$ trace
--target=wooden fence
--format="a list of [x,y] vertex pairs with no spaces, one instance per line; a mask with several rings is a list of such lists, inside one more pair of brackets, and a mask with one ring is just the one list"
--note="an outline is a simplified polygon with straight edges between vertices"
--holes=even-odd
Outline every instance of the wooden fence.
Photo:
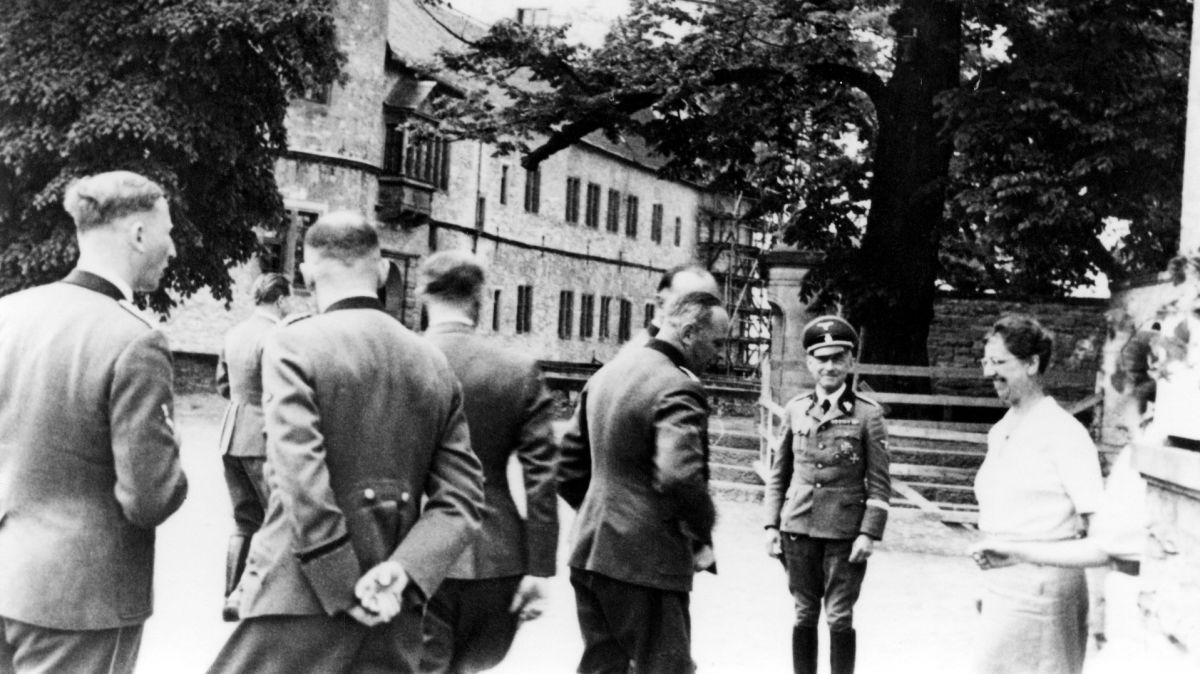
[[[971,524],[978,520],[972,485],[975,473],[986,452],[988,427],[1002,415],[1005,404],[994,396],[935,392],[940,389],[971,388],[982,382],[979,369],[858,364],[856,370],[859,389],[869,389],[864,394],[892,409],[888,413],[889,450],[892,456],[891,471],[895,505],[916,508],[934,515],[946,523]],[[1090,413],[1097,424],[1103,398],[1096,390],[1094,372],[1051,372],[1044,378],[1047,389],[1053,393],[1091,391],[1062,406],[1074,415]],[[784,417],[784,408],[772,399],[765,383],[759,401],[760,457],[756,468],[764,478],[780,442]],[[930,393],[914,393],[879,390],[879,383],[907,377],[928,380]],[[764,373],[763,382],[769,382],[769,373]],[[990,417],[992,421],[980,421],[980,417]]]

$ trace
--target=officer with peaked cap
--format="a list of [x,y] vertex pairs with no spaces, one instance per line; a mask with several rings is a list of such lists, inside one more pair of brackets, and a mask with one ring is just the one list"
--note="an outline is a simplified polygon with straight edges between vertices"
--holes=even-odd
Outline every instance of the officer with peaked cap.
[[856,646],[852,615],[874,544],[882,536],[887,517],[891,492],[886,429],[879,404],[854,392],[848,384],[859,337],[851,325],[837,316],[822,316],[806,324],[802,334],[807,366],[817,383],[814,392],[794,398],[786,406],[784,434],[769,474],[766,489],[766,542],[769,555],[783,560],[795,606],[793,633],[793,662],[795,673],[817,672],[817,626],[823,598],[830,635],[831,671],[835,674],[848,674],[854,670]]

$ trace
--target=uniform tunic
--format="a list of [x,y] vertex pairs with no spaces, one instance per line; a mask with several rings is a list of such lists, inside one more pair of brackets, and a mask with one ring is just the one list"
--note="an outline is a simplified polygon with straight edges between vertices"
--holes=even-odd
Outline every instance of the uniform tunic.
[[[795,398],[786,405],[784,437],[767,480],[766,495],[767,527],[776,527],[781,531],[790,588],[796,601],[796,624],[814,626],[820,611],[820,598],[825,595],[827,619],[833,629],[851,629],[853,608],[865,571],[865,564],[849,564],[850,542],[861,533],[877,540],[882,537],[888,513],[891,490],[886,430],[880,405],[855,393],[847,387],[826,412],[821,411],[815,393]],[[809,549],[813,540],[820,543],[819,554]]]

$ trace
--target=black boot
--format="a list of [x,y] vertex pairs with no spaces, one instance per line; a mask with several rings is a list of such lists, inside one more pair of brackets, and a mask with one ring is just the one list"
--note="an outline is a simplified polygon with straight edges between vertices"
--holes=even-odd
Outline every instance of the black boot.
[[856,633],[854,629],[840,631],[830,631],[830,652],[831,674],[853,674],[855,668],[856,654]]
[[249,549],[250,537],[240,534],[234,534],[229,541],[227,551],[226,567],[225,600],[222,612],[223,620],[227,622],[235,622],[239,619],[238,610],[240,602],[240,593],[234,593],[237,587],[244,569]]
[[792,648],[793,666],[795,674],[816,674],[817,670],[818,643],[817,628],[813,626],[794,625],[792,637]]

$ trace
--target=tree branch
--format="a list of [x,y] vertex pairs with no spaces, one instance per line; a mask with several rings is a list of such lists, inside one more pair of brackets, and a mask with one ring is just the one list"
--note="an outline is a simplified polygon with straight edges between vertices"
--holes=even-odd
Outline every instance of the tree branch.
[[823,78],[839,82],[863,91],[878,108],[886,92],[886,84],[879,76],[857,68],[835,63],[818,63],[809,67],[809,71]]
[[[541,162],[556,153],[571,146],[589,134],[604,127],[614,113],[619,113],[627,116],[649,107],[660,100],[664,93],[661,88],[637,90],[618,95],[602,94],[587,99],[581,106],[585,108],[594,107],[598,110],[607,100],[613,103],[602,111],[586,114],[552,134],[546,142],[526,154],[521,161],[522,168],[534,170]],[[796,78],[790,73],[781,69],[763,66],[752,66],[744,68],[715,70],[701,82],[701,86],[716,86],[748,81],[758,81],[765,77],[781,78],[783,84],[793,84]]]

